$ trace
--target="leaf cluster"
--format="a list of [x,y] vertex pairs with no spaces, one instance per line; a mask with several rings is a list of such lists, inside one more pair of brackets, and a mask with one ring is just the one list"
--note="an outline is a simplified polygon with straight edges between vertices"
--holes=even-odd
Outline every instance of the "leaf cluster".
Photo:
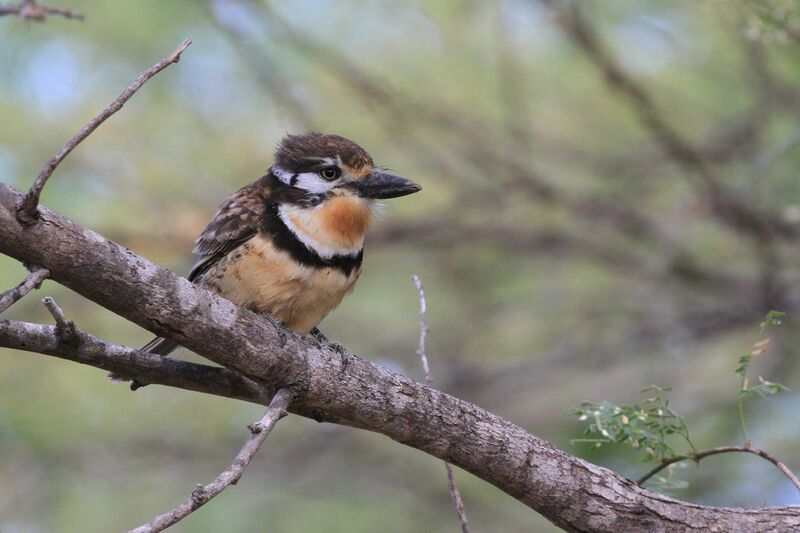
[[[615,404],[608,401],[597,402],[583,401],[578,408],[569,409],[568,414],[576,416],[580,421],[589,421],[584,431],[586,438],[574,439],[570,443],[590,443],[600,448],[604,444],[627,444],[643,454],[642,459],[646,462],[654,461],[664,463],[677,458],[684,459],[697,458],[697,450],[693,444],[683,417],[672,409],[665,395],[671,388],[652,385],[639,392],[650,395],[639,404]],[[744,399],[754,394],[763,397],[774,395],[790,390],[784,385],[758,377],[758,385],[749,385],[748,373],[753,358],[765,354],[771,340],[766,334],[767,328],[780,326],[785,313],[778,311],[769,311],[761,322],[759,339],[753,344],[750,352],[740,357],[735,372],[740,378],[737,400],[741,427],[746,445],[749,444],[744,412]],[[671,464],[668,476],[655,478],[664,489],[686,488],[687,483],[672,478]],[[691,449],[683,453],[676,452],[675,445],[684,442]]]
[[572,409],[568,412],[582,421],[590,421],[584,432],[589,438],[572,440],[573,443],[584,442],[594,443],[598,448],[605,443],[626,444],[643,453],[643,461],[660,461],[682,455],[676,452],[670,439],[676,437],[685,442],[693,449],[688,430],[683,418],[669,406],[669,401],[663,395],[671,389],[654,385],[641,390],[641,394],[651,394],[639,404],[616,404],[606,401],[598,403],[585,401],[577,408]]

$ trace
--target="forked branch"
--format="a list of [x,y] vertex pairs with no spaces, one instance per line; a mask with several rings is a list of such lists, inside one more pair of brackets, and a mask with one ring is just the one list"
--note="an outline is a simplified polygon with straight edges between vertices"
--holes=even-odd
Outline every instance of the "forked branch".
[[663,469],[673,464],[686,460],[691,460],[698,462],[703,459],[710,456],[726,453],[749,453],[765,459],[777,467],[795,486],[800,492],[800,480],[788,467],[766,451],[746,445],[740,446],[724,446],[712,448],[664,460],[659,464],[639,479],[637,483],[641,485]]
[[37,210],[40,196],[47,181],[58,166],[69,154],[76,147],[107,119],[122,108],[127,101],[151,78],[163,70],[171,64],[179,61],[181,53],[191,44],[191,40],[186,39],[177,49],[147,70],[141,73],[135,81],[107,107],[76,133],[56,154],[51,157],[42,169],[28,192],[17,209],[17,217],[19,221],[27,225],[33,224],[38,218]]
[[33,290],[39,288],[41,284],[50,274],[48,270],[37,266],[30,266],[28,275],[25,280],[16,286],[0,294],[0,313],[2,313],[27,294]]
[[162,531],[178,522],[212,499],[228,487],[236,484],[255,455],[277,422],[287,414],[287,409],[291,401],[292,393],[287,389],[280,389],[275,395],[262,418],[257,422],[248,426],[250,435],[230,466],[221,473],[217,478],[207,485],[198,485],[189,498],[173,509],[156,517],[151,521],[130,531],[129,533],[154,533]]

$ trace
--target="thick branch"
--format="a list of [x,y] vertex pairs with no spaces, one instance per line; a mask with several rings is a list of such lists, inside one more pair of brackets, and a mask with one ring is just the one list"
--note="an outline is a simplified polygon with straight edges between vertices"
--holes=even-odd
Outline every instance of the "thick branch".
[[18,218],[22,223],[31,224],[37,220],[37,208],[41,192],[47,181],[59,164],[66,158],[69,153],[107,119],[122,108],[127,101],[151,78],[163,70],[171,64],[179,61],[181,53],[192,43],[187,39],[173,52],[147,70],[141,73],[138,77],[120,96],[82,128],[54,155],[50,158],[41,171],[27,194],[21,202],[18,208]]
[[40,208],[41,223],[25,227],[15,217],[21,194],[0,183],[0,253],[50,269],[52,278],[116,313],[156,333],[169,338],[222,365],[243,374],[273,390],[290,387],[296,398],[289,410],[321,420],[346,420],[349,424],[380,433],[460,467],[489,482],[546,516],[550,521],[570,531],[617,532],[631,530],[669,531],[716,527],[721,530],[772,531],[800,527],[800,506],[748,509],[717,508],[688,504],[647,490],[620,475],[570,455],[492,413],[345,352],[341,354],[317,344],[314,340],[278,331],[270,321],[198,287],[122,247],[46,209]]
[[281,389],[276,393],[262,418],[257,422],[248,426],[250,435],[230,466],[225,470],[213,481],[206,485],[198,485],[189,498],[175,508],[163,514],[156,517],[151,521],[130,531],[129,533],[154,533],[162,531],[178,522],[212,499],[228,487],[237,483],[254,456],[260,448],[277,422],[284,416],[292,398],[291,392],[287,389]]
[[16,286],[0,294],[0,314],[31,291],[39,288],[44,280],[49,277],[49,270],[36,266],[32,266],[26,279]]

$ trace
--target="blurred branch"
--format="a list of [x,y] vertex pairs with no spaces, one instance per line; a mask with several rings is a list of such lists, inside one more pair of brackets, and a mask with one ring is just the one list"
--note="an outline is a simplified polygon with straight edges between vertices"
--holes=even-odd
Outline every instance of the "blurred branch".
[[[158,335],[166,337],[273,390],[289,387],[295,397],[289,410],[320,420],[336,420],[377,432],[467,470],[543,514],[556,525],[574,531],[613,532],[642,529],[645,524],[674,528],[690,527],[772,532],[800,519],[800,507],[741,509],[719,508],[687,504],[647,490],[613,472],[570,455],[492,413],[346,352],[341,353],[291,332],[278,330],[275,324],[185,280],[89,230],[44,208],[40,208],[41,223],[26,227],[16,219],[16,209],[21,195],[5,184],[0,184],[0,253],[47,268],[56,281]],[[0,333],[8,329],[3,321]]]
[[747,190],[748,194],[754,194],[756,191],[756,187],[769,169],[775,162],[787,153],[800,145],[800,129],[796,129],[786,137],[767,149],[756,158],[748,177]]
[[800,479],[787,467],[766,451],[746,445],[740,446],[723,446],[699,451],[663,460],[662,462],[640,478],[637,483],[641,485],[660,471],[672,464],[686,460],[692,460],[698,464],[702,459],[711,456],[726,453],[736,453],[740,452],[753,454],[766,460],[776,466],[793,484],[800,492]]
[[120,96],[82,128],[54,155],[49,160],[39,174],[31,188],[18,207],[17,212],[18,220],[26,224],[33,224],[38,219],[37,210],[40,195],[47,181],[58,166],[69,154],[76,147],[107,119],[122,108],[127,101],[151,78],[163,70],[171,64],[179,61],[181,53],[192,43],[187,39],[173,52],[147,70],[141,73],[138,77]]
[[559,25],[576,46],[603,75],[607,84],[629,102],[631,109],[656,140],[678,165],[690,171],[698,178],[697,185],[702,198],[711,206],[713,213],[730,227],[756,238],[762,238],[766,235],[774,235],[793,240],[800,238],[800,231],[772,214],[757,210],[732,190],[725,187],[701,153],[675,129],[669,123],[657,107],[649,93],[627,73],[602,44],[595,29],[583,14],[578,2],[571,1],[568,8],[562,8],[559,0],[538,0],[558,13]]
[[[420,278],[414,274],[412,279],[418,290],[420,306],[419,319],[419,342],[417,353],[422,363],[426,384],[432,387],[433,381],[430,372],[426,351],[426,342],[427,334],[429,330],[426,317],[427,311],[427,302],[425,296],[424,288]],[[446,460],[444,463],[446,470],[448,482],[448,488],[456,510],[462,533],[469,533],[469,526],[463,502],[458,488],[455,482],[452,467]]]
[[67,9],[57,8],[41,4],[34,0],[23,0],[18,4],[0,5],[0,17],[10,15],[14,15],[23,20],[33,20],[39,22],[43,22],[47,15],[57,15],[69,19],[84,20],[84,15],[80,13]]
[[240,55],[245,58],[244,63],[254,71],[259,82],[264,86],[275,101],[290,114],[300,127],[308,131],[314,130],[316,122],[303,103],[292,93],[288,82],[281,74],[279,68],[271,62],[266,51],[247,36],[243,29],[222,17],[219,10],[224,9],[223,3],[216,0],[210,0],[199,3],[224,32]]
[[29,267],[29,273],[24,281],[12,288],[0,294],[0,314],[31,291],[40,287],[42,282],[49,277],[49,270],[33,265]]
[[[491,177],[495,179],[479,196],[484,202],[488,196],[498,203],[508,201],[510,196],[506,193],[511,190],[545,203],[563,206],[576,216],[594,225],[602,222],[613,231],[656,245],[671,240],[650,214],[635,207],[596,194],[571,192],[542,175],[525,155],[525,151],[504,148],[485,134],[485,124],[466,116],[466,110],[453,110],[446,102],[440,101],[433,103],[390,92],[385,83],[376,79],[331,46],[319,42],[311,35],[298,33],[293,27],[266,4],[261,2],[236,2],[248,7],[278,29],[284,37],[282,41],[288,43],[307,55],[347,87],[359,95],[362,101],[374,104],[370,109],[388,116],[381,124],[390,124],[386,131],[400,143],[413,146],[415,157],[425,159],[440,170],[442,179],[458,175],[458,171],[448,166],[447,159],[413,131],[420,123],[446,131],[455,143],[462,162],[471,165],[473,172],[486,178]],[[252,55],[253,45],[250,49],[249,61],[257,61],[258,57]],[[217,0],[215,4],[231,3],[232,0]]]
[[280,389],[276,393],[262,418],[257,422],[248,426],[250,435],[230,466],[225,470],[213,481],[206,485],[198,485],[189,498],[175,508],[163,514],[156,517],[151,521],[130,531],[129,533],[156,533],[166,529],[183,519],[216,496],[228,487],[237,483],[254,456],[278,421],[287,414],[287,410],[292,398],[292,393],[287,389]]

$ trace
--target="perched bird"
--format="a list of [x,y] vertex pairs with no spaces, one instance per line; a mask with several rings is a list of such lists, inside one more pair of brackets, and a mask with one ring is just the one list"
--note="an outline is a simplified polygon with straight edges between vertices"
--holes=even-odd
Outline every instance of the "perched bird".
[[[287,135],[278,145],[274,155],[274,164],[262,178],[243,187],[226,199],[198,238],[193,252],[197,257],[188,276],[189,280],[218,294],[238,305],[276,317],[289,329],[301,334],[317,332],[316,326],[353,288],[361,272],[364,239],[371,220],[375,200],[406,196],[422,189],[415,182],[386,172],[375,167],[369,154],[354,142],[337,135],[310,133],[302,135]],[[159,337],[144,346],[143,351],[166,355],[178,346],[174,341]]]

